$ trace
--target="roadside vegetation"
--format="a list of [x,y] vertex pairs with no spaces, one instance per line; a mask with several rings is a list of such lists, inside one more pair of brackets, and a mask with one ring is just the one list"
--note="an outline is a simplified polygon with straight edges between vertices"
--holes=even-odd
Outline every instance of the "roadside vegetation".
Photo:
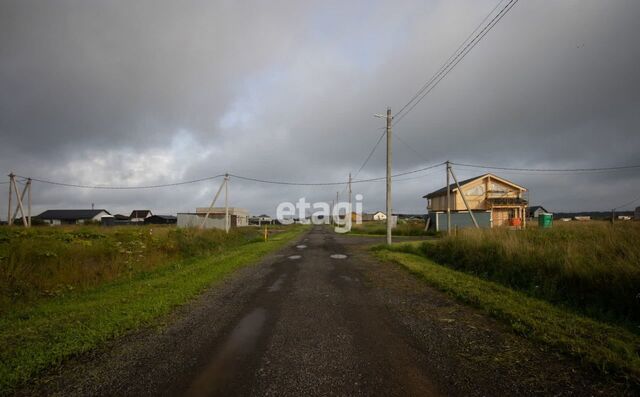
[[459,231],[457,235],[444,237],[437,241],[417,242],[377,248],[376,253],[380,258],[398,263],[431,284],[463,301],[478,307],[510,325],[515,332],[577,357],[605,372],[614,372],[632,379],[636,385],[640,385],[640,300],[640,223],[619,223],[612,226],[604,222],[592,222],[587,224],[563,225],[550,229],[531,228],[521,232],[504,229]]
[[[81,227],[62,229],[2,230],[2,281],[5,304],[0,320],[0,394],[6,394],[41,371],[80,353],[96,348],[106,341],[152,323],[179,305],[183,304],[240,267],[256,262],[264,255],[281,247],[296,237],[305,228],[294,226],[285,229],[265,242],[260,237],[257,228],[235,230],[228,235],[217,230],[178,230],[174,228],[142,228],[128,227],[108,229]],[[14,253],[15,248],[23,249],[21,253]]]
[[124,278],[130,278],[141,272],[148,272],[174,261],[210,254],[260,238],[258,230],[252,228],[234,229],[227,234],[218,230],[193,230],[162,226],[118,227],[108,228],[96,226],[68,226],[70,227],[0,228],[0,313],[15,306],[91,288],[103,283]]
[[555,304],[561,304],[598,319],[635,325],[640,324],[640,223],[630,222],[611,224],[604,222],[591,222],[582,224],[562,225],[549,229],[529,228],[522,231],[502,229],[463,230],[452,236],[445,237],[436,243],[427,243],[411,247],[413,252],[431,259],[438,263],[523,291],[532,296],[543,299]]
[[[431,231],[424,231],[425,226],[424,222],[401,222],[392,230],[392,235],[397,236],[432,236],[437,234]],[[364,222],[358,226],[355,222],[352,226],[351,234],[366,235],[386,235],[386,223],[377,221],[373,222]]]

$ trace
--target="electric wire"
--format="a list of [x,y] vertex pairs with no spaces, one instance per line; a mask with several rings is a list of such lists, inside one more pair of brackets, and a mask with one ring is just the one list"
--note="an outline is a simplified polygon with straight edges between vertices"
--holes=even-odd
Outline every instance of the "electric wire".
[[401,114],[421,93],[423,91],[428,87],[443,70],[446,66],[454,57],[465,45],[469,40],[484,24],[489,18],[503,2],[503,0],[500,0],[478,25],[460,44],[456,49],[443,64],[419,90],[396,114]]
[[536,172],[593,172],[614,171],[640,168],[640,164],[638,165],[613,166],[609,167],[585,168],[520,168],[506,167],[459,163],[451,162],[449,164],[465,167],[511,171]]
[[354,177],[355,178],[357,177],[367,164],[375,152],[386,133],[386,129],[385,129],[378,139],[377,141],[363,163],[355,174]]
[[[89,185],[60,182],[37,178],[31,178],[32,182],[37,182],[59,186],[66,187],[90,189],[115,190],[124,190],[147,189],[170,187],[196,183],[215,179],[227,176],[242,180],[269,184],[295,186],[331,186],[348,185],[349,181],[331,182],[300,182],[282,181],[257,178],[234,174],[222,174],[191,180],[164,184],[137,186],[119,186],[97,185]],[[392,175],[392,177],[396,177],[413,174],[431,169],[445,163],[439,163],[430,166],[403,172]],[[375,177],[377,178],[359,179],[352,179],[352,184],[370,182],[383,180],[387,177]],[[19,178],[26,178],[21,176]]]
[[[493,28],[520,0],[510,0],[478,34],[455,56],[437,73],[435,78],[431,84],[424,86],[417,94],[417,99],[413,99],[403,106],[404,113],[398,112],[395,116],[393,125],[396,125],[408,114],[440,83],[457,65]],[[409,104],[411,104],[408,109]]]

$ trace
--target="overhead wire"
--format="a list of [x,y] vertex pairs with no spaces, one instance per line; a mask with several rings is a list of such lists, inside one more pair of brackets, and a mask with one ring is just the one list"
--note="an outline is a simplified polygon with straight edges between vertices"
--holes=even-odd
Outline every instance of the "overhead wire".
[[[395,126],[421,102],[456,66],[469,53],[518,2],[520,0],[510,0],[493,18],[490,22],[481,29],[472,40],[467,43],[464,48],[460,51],[441,68],[428,83],[424,85],[410,101],[401,108],[404,113],[398,112],[395,116],[393,124]],[[498,5],[502,3],[501,1]]]
[[[331,186],[348,185],[349,181],[329,182],[301,182],[283,181],[257,178],[229,173],[227,174],[221,174],[192,180],[163,184],[136,186],[120,186],[98,185],[90,185],[60,182],[38,178],[31,178],[32,182],[37,182],[59,186],[66,187],[90,189],[116,190],[152,189],[192,184],[215,179],[227,176],[242,180],[268,184],[298,186]],[[395,177],[413,174],[431,169],[445,163],[439,163],[430,166],[407,171],[391,175]],[[387,177],[375,177],[377,178],[357,179],[352,179],[351,184],[371,182],[385,179]]]
[[484,169],[489,169],[509,171],[536,172],[593,172],[614,171],[640,168],[640,164],[636,165],[615,166],[607,167],[585,168],[522,168],[506,167],[486,165],[468,164],[451,162],[450,164],[464,167],[468,167]]

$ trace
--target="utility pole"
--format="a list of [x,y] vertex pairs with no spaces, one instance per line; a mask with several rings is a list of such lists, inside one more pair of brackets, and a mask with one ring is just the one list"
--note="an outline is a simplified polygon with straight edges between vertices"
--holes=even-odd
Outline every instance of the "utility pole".
[[447,193],[446,197],[447,217],[447,234],[451,236],[451,223],[450,200],[451,196],[450,187],[450,163],[447,159],[446,164],[446,185]]
[[228,174],[225,174],[224,184],[225,186],[225,229],[226,233],[229,233],[230,225],[229,213],[228,200],[228,182],[229,178]]
[[11,226],[13,223],[11,213],[12,209],[12,205],[13,185],[15,176],[12,171],[9,175],[8,175],[10,179],[9,184],[9,191],[8,206],[7,225]]
[[352,216],[353,211],[352,206],[352,185],[351,187],[352,178],[351,173],[349,173],[348,192],[349,212],[348,216],[351,218]]
[[392,208],[391,185],[392,159],[392,141],[391,137],[392,129],[392,121],[391,108],[388,106],[386,117],[386,129],[387,145],[386,168],[386,205],[387,225],[386,240],[389,246],[392,242]]
[[460,195],[466,208],[467,209],[472,220],[474,224],[475,228],[479,228],[478,222],[477,221],[466,199],[465,193],[463,192],[455,174],[452,168],[450,168],[450,173],[453,178],[458,190],[458,192]]
[[31,204],[31,190],[32,182],[31,178],[27,178],[27,183],[25,188],[29,190],[27,192],[28,196],[28,227],[32,227]]

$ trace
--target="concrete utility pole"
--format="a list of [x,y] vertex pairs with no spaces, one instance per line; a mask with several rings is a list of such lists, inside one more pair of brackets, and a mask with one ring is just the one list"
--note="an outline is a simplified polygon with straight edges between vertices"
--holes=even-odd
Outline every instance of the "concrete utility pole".
[[447,217],[447,234],[450,235],[451,233],[451,223],[450,200],[450,166],[450,162],[446,160],[446,185],[447,193],[446,197]]
[[351,219],[353,211],[352,206],[352,189],[351,185],[352,179],[351,173],[349,173],[348,192],[349,212],[350,212],[348,215]]
[[228,182],[229,178],[228,174],[225,174],[225,178],[224,182],[225,188],[225,229],[226,233],[228,233],[230,228],[229,209],[228,204]]
[[391,108],[388,107],[386,117],[387,152],[386,161],[386,204],[387,226],[386,239],[389,246],[392,242],[392,208],[391,185],[392,159],[392,141],[391,137],[392,129],[392,121]]

